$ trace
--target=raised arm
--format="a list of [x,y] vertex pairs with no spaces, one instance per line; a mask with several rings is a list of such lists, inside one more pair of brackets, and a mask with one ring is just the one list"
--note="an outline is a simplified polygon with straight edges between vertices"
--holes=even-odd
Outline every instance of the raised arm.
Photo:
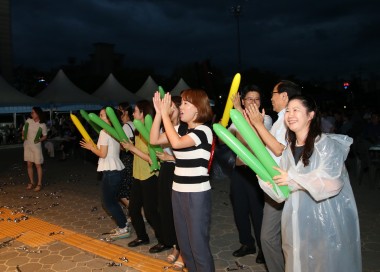
[[234,95],[232,95],[231,99],[233,103],[234,108],[237,110],[241,113],[243,113],[244,110],[243,109],[241,103],[241,98],[239,93],[238,92]]
[[195,146],[195,142],[194,141],[191,137],[187,135],[180,137],[176,131],[172,123],[169,115],[170,111],[171,101],[171,95],[168,93],[166,93],[164,98],[162,99],[161,104],[161,109],[162,119],[165,129],[167,138],[174,149],[181,149],[193,146]]
[[156,113],[152,126],[150,133],[150,143],[153,145],[157,145],[168,144],[168,140],[166,136],[166,133],[160,133],[160,129],[162,117],[161,112],[161,101],[159,92],[155,92],[153,99],[153,103]]
[[285,147],[284,145],[277,141],[277,140],[266,128],[263,121],[263,117],[258,108],[255,104],[253,104],[248,106],[245,110],[245,112],[248,117],[251,124],[256,130],[258,134],[266,146],[272,151],[275,156],[281,156],[282,153]]

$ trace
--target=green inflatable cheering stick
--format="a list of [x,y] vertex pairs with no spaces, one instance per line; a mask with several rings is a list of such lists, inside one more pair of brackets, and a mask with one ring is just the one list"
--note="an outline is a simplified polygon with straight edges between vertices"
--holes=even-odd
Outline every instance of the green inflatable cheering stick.
[[86,120],[95,131],[99,134],[102,128],[100,127],[91,120],[90,119],[87,112],[86,111],[81,109],[80,112],[81,116]]
[[158,90],[160,94],[160,98],[163,99],[165,95],[165,93],[164,89],[160,86],[158,86]]
[[39,127],[35,137],[34,142],[35,144],[38,143],[39,139],[40,140],[42,133],[42,129],[43,128]]
[[[240,134],[254,153],[259,161],[264,167],[271,177],[272,178],[275,176],[281,174],[273,168],[274,166],[278,167],[277,163],[274,160],[262,142],[240,112],[233,108],[230,112],[230,117]],[[288,186],[278,186],[285,197],[288,197],[289,193],[289,189]]]
[[220,124],[214,124],[213,129],[217,135],[238,157],[260,177],[263,181],[269,181],[273,186],[274,191],[277,193],[278,186],[275,183],[265,168],[255,156],[250,152],[248,148],[243,145],[234,135]]
[[129,142],[130,141],[128,137],[126,135],[121,125],[121,124],[114,111],[113,108],[109,107],[107,107],[106,110],[107,115],[111,122],[113,126],[119,137],[120,140],[123,141],[125,140]]
[[30,123],[26,122],[23,129],[24,140],[27,140],[28,130],[29,124]]
[[91,113],[88,115],[91,121],[92,121],[100,127],[104,129],[106,131],[114,138],[118,141],[121,142],[121,140],[118,134],[114,128],[101,119],[100,118],[99,116],[93,113]]
[[157,158],[156,153],[156,151],[161,152],[162,152],[162,148],[157,146],[154,146],[150,145],[150,131],[152,124],[152,118],[149,114],[145,116],[144,121],[145,125],[139,120],[134,120],[133,122],[135,126],[135,127],[146,141],[147,141],[148,145],[148,149],[150,158],[152,160],[151,171],[155,171],[160,169]]

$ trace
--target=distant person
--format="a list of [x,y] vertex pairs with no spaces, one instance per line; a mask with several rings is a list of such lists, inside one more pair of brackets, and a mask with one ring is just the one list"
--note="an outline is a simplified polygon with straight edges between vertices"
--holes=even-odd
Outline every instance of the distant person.
[[331,122],[331,118],[328,118],[327,113],[323,112],[321,114],[321,128],[323,133],[333,133],[335,129],[334,125],[335,124]]
[[[33,107],[31,113],[31,118],[27,119],[24,127],[22,133],[22,138],[24,141],[24,159],[27,163],[27,170],[29,179],[29,183],[26,189],[30,190],[34,188],[34,191],[39,192],[42,188],[42,165],[44,161],[41,144],[47,137],[47,128],[45,122],[45,117],[43,112],[40,107]],[[35,165],[37,173],[37,185],[35,185],[34,179],[34,175],[33,164]],[[40,136],[37,135],[40,133]]]
[[370,142],[372,144],[380,144],[380,127],[379,118],[380,114],[377,112],[372,112],[371,115],[369,122],[365,127],[363,133],[364,138]]
[[352,138],[352,134],[351,131],[353,127],[353,124],[351,118],[351,113],[344,112],[342,115],[342,121],[343,119],[342,125],[338,133],[351,136]]
[[305,96],[294,96],[289,100],[284,119],[288,127],[287,134],[288,145],[283,154],[278,170],[280,174],[272,178],[278,186],[289,186],[290,193],[288,198],[275,194],[270,183],[260,181],[261,187],[276,201],[285,203],[281,219],[282,246],[285,257],[285,271],[294,272],[308,271],[319,272],[335,271],[356,272],[362,271],[360,232],[358,214],[354,196],[345,164],[353,139],[347,136],[334,134],[323,134],[321,130],[319,112],[314,100]]

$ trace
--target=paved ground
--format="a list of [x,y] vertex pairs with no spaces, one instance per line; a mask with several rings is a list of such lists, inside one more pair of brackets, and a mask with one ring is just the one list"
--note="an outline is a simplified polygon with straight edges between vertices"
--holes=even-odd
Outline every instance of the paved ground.
[[[22,211],[30,213],[29,217],[37,219],[44,223],[57,225],[69,232],[73,232],[83,237],[87,237],[102,247],[101,234],[114,228],[114,224],[101,207],[99,194],[100,190],[95,164],[80,158],[72,158],[65,161],[60,161],[56,159],[47,159],[44,165],[44,180],[47,184],[40,193],[25,191],[27,181],[25,165],[22,161],[22,147],[8,149],[0,149],[1,166],[0,171],[0,229],[2,219],[7,220],[7,211]],[[164,260],[168,252],[157,254],[148,254],[148,248],[156,243],[150,228],[148,228],[152,244],[135,249],[137,255],[126,251],[125,257],[134,260],[121,266],[114,266],[122,262],[103,256],[109,256],[94,249],[89,249],[80,244],[68,243],[59,239],[59,233],[54,233],[52,237],[48,238],[46,243],[36,242],[36,246],[30,246],[22,239],[22,235],[17,239],[9,243],[4,243],[15,236],[0,236],[0,271],[119,271],[149,271],[141,265],[151,263],[153,267],[160,267],[155,271],[163,271],[166,264],[159,260]],[[234,258],[231,253],[239,247],[237,233],[233,220],[232,211],[229,199],[229,180],[212,181],[213,191],[213,209],[211,235],[211,246],[215,261],[217,271],[228,271],[228,268],[237,268],[235,261],[247,268],[247,271],[266,271],[265,266],[255,264],[255,255],[251,255],[240,258]],[[380,211],[378,201],[380,190],[369,186],[364,179],[363,184],[359,187],[354,178],[352,182],[359,211],[362,241],[363,271],[380,271]],[[136,237],[132,237],[114,242],[108,242],[104,248],[110,251],[118,249],[130,250],[126,244]],[[28,219],[24,222],[7,222],[8,226],[14,223],[14,232],[22,224],[28,225]],[[349,162],[349,170],[353,168]],[[18,218],[16,213],[12,218]]]

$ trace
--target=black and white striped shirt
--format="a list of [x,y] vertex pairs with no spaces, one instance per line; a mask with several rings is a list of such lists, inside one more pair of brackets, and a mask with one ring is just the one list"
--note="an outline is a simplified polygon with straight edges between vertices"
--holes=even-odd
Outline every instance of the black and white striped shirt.
[[211,129],[205,125],[200,125],[192,129],[183,128],[184,124],[180,124],[182,125],[174,127],[180,136],[188,135],[195,141],[195,145],[191,147],[182,149],[173,149],[176,160],[176,165],[174,175],[173,190],[181,192],[200,192],[210,190],[211,188],[209,180],[208,167],[208,162],[210,159],[210,154],[213,137]]

